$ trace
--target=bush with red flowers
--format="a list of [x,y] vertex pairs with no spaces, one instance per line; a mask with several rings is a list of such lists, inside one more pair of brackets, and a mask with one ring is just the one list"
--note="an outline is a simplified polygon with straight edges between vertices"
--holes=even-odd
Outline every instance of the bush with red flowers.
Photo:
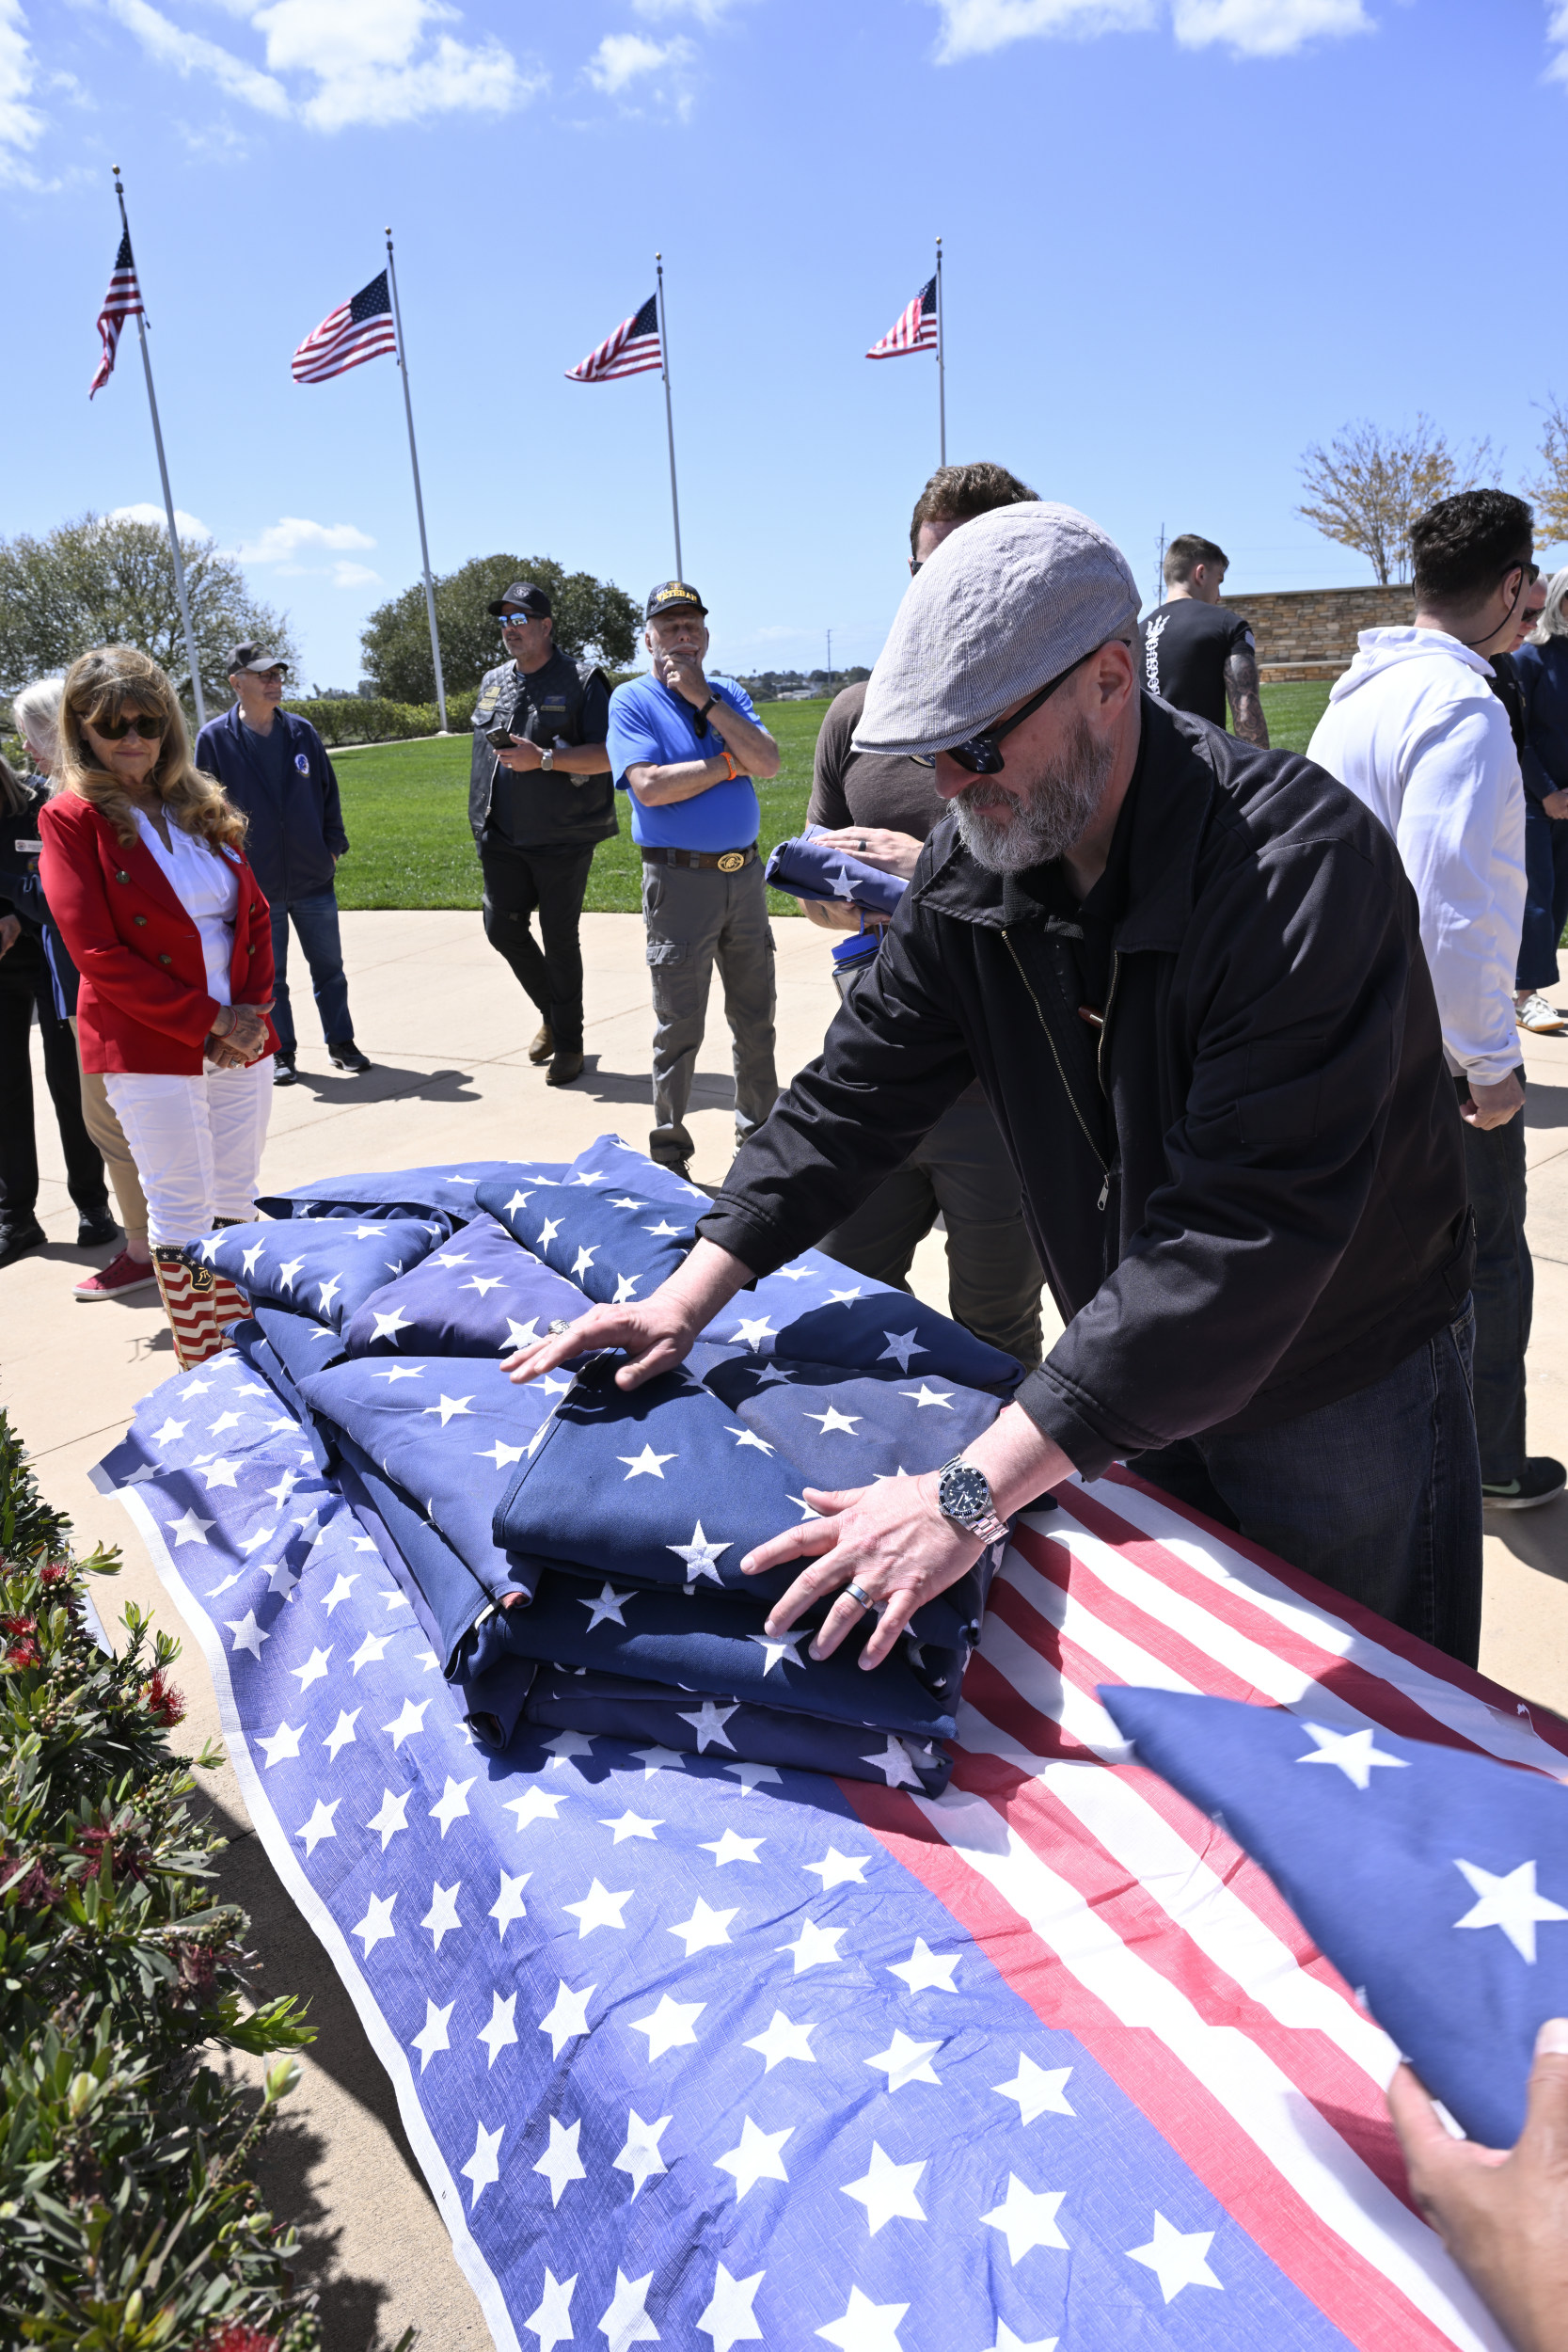
[[[290,2268],[298,2241],[264,2209],[249,2172],[259,2138],[299,2072],[290,2053],[313,2036],[292,1998],[255,2001],[244,1911],[214,1899],[214,1860],[223,1844],[193,1806],[196,1771],[219,1759],[175,1756],[167,1740],[184,1707],[168,1676],[179,1646],[128,1605],[119,1654],[108,1655],[89,1629],[85,1577],[117,1572],[117,1554],[71,1557],[68,1526],[42,1502],[19,1443],[0,1413],[0,2344],[85,2352],[111,2346],[160,2352],[318,2352],[314,2296],[296,2290]],[[271,2058],[261,2101],[203,2060],[227,2050]]]

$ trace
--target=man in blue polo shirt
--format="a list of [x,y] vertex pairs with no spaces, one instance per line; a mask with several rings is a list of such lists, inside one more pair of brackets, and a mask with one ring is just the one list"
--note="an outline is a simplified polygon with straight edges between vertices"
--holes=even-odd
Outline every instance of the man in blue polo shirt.
[[643,867],[643,907],[656,1020],[650,1153],[685,1175],[694,1144],[684,1120],[705,1025],[712,966],[718,961],[733,1039],[737,1146],[767,1118],[778,1092],[774,1061],[775,960],[756,838],[761,816],[752,778],[772,779],[781,764],[778,748],[737,685],[705,677],[706,609],[689,584],[671,580],[650,592],[644,620],[651,672],[616,689],[610,699],[607,752],[617,788],[626,789]]

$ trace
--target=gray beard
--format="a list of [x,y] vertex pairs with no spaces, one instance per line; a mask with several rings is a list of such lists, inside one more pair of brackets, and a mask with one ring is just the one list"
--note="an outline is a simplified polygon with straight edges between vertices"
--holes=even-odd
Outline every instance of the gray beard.
[[[975,861],[990,870],[1002,873],[1024,871],[1060,857],[1085,831],[1100,805],[1115,759],[1112,743],[1096,737],[1081,717],[1059,762],[1033,779],[1022,794],[1006,794],[990,779],[978,779],[952,802],[960,839]],[[1008,822],[998,823],[990,811],[1005,807],[1011,812]]]

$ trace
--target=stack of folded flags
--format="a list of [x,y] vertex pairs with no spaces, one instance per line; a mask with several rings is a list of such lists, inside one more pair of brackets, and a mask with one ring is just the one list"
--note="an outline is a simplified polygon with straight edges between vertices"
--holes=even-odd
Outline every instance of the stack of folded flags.
[[753,1547],[813,1516],[806,1488],[832,1490],[937,1469],[986,1429],[1021,1376],[1019,1365],[904,1293],[853,1275],[815,1250],[737,1296],[706,1328],[683,1367],[626,1394],[613,1384],[618,1355],[593,1356],[523,1386],[499,1370],[504,1356],[598,1304],[646,1299],[686,1257],[708,1197],[609,1136],[569,1167],[501,1164],[344,1178],[261,1201],[268,1219],[214,1233],[201,1251],[253,1301],[236,1343],[299,1419],[413,1601],[482,1743],[502,1749],[524,1725],[614,1735],[762,1764],[794,1764],[939,1793],[946,1783],[958,1685],[978,1631],[994,1555],[919,1613],[896,1651],[870,1673],[856,1662],[865,1632],[820,1661],[808,1656],[817,1612],[777,1638],[764,1621],[800,1565],[746,1579],[739,1564]]

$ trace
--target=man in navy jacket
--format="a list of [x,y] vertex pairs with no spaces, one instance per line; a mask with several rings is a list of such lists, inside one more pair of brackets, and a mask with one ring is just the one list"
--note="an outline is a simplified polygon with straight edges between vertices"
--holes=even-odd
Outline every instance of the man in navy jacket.
[[234,647],[229,681],[237,698],[228,713],[205,725],[197,741],[196,765],[216,778],[250,819],[245,852],[270,905],[275,963],[274,1024],[278,1037],[274,1083],[294,1084],[297,1042],[286,978],[288,935],[291,917],[308,963],[323,1031],[334,1067],[358,1074],[372,1066],[355,1043],[343,968],[334,876],[337,860],[348,850],[336,776],[319,734],[307,721],[280,707],[288,667],[282,658],[251,643]]

